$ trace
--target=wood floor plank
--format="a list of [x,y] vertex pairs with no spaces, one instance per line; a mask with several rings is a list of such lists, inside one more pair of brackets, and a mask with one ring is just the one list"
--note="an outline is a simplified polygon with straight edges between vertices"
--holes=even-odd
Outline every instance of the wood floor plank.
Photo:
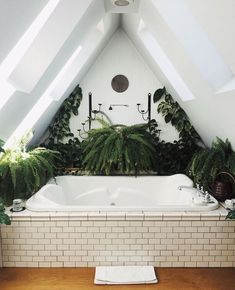
[[93,268],[2,268],[0,271],[0,290],[76,290],[114,290],[133,290],[147,289],[168,290],[224,290],[235,289],[234,283],[235,273],[235,268],[158,268],[156,271],[159,282],[158,284],[150,285],[119,285],[111,286],[93,285],[95,269]]

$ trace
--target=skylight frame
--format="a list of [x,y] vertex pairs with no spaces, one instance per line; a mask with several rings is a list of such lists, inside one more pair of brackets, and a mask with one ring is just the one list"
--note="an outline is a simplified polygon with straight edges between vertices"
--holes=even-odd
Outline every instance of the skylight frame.
[[140,19],[139,29],[138,30],[138,34],[143,44],[163,73],[177,93],[182,100],[183,101],[189,101],[195,99],[195,97],[191,91],[187,86],[184,81],[179,74],[166,54],[159,44],[156,39],[143,20],[144,19]]

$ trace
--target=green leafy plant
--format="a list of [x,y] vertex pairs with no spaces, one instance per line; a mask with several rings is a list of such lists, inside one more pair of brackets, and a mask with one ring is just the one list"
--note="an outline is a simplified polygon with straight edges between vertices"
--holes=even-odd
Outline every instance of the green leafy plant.
[[169,175],[178,173],[182,173],[185,174],[189,163],[194,153],[195,152],[199,150],[197,145],[193,145],[193,144],[190,145],[186,144],[181,140],[177,141],[172,142],[174,143],[169,142],[161,141],[157,144],[156,149],[156,171],[157,171],[159,175]]
[[189,119],[186,113],[167,91],[165,87],[161,89],[158,89],[154,94],[154,99],[153,99],[155,103],[163,98],[164,98],[164,100],[160,102],[157,109],[158,113],[161,113],[164,118],[166,123],[171,123],[176,129],[179,133],[179,138],[183,140],[186,139],[188,143],[189,142],[202,142],[202,141],[199,135],[191,124]]
[[228,215],[227,213],[226,219],[229,219],[234,220],[235,218],[235,209],[231,210],[229,210]]
[[104,174],[108,175],[114,171],[117,171],[121,173],[128,174],[133,172],[136,174],[141,170],[145,171],[153,169],[155,160],[154,156],[155,152],[155,144],[152,136],[149,130],[148,124],[140,124],[131,126],[119,125],[106,126],[100,129],[93,129],[88,132],[88,138],[82,143],[83,155],[83,163],[85,170],[95,174]]
[[60,141],[64,141],[65,138],[73,138],[74,136],[70,129],[70,119],[72,115],[78,116],[78,109],[80,105],[82,98],[82,90],[79,85],[77,85],[70,95],[65,100],[56,114],[54,119],[53,119],[52,123],[49,127],[49,132],[48,143],[51,144],[56,144]]
[[0,224],[3,224],[10,225],[11,223],[10,217],[5,213],[5,209],[3,200],[0,197]]
[[13,198],[21,198],[26,199],[47,182],[48,179],[54,175],[54,163],[58,156],[58,152],[43,148],[39,147],[27,152],[25,148],[25,144],[20,140],[19,145],[12,149],[6,149],[0,156],[0,196],[7,205],[11,205]]
[[4,141],[0,139],[0,153],[3,152],[4,152],[3,145],[4,147],[5,142]]
[[177,173],[185,173],[189,162],[194,154],[200,150],[203,143],[200,137],[194,128],[191,124],[189,119],[186,113],[167,91],[165,87],[159,89],[154,93],[153,100],[155,103],[161,101],[158,105],[157,111],[163,116],[166,123],[171,123],[172,127],[173,125],[179,133],[179,140],[172,143],[170,142],[166,142],[163,140],[158,143],[156,149],[156,157],[157,161],[156,166],[156,171],[161,175],[165,175]]
[[206,190],[212,190],[212,186],[218,173],[223,171],[229,173],[233,175],[235,174],[235,153],[232,148],[231,144],[228,139],[224,141],[217,137],[217,138],[212,144],[211,148],[202,149],[194,155],[188,167],[188,172],[196,184],[197,183],[203,185]]
[[73,115],[77,116],[79,107],[82,99],[82,90],[78,84],[70,95],[65,100],[58,111],[49,128],[49,135],[43,144],[47,148],[61,152],[61,158],[56,165],[58,168],[65,167],[77,167],[81,165],[81,145],[79,139],[74,137],[74,135],[70,129],[70,120]]
[[[57,160],[56,164],[56,168],[59,170],[65,168],[70,168],[81,167],[81,144],[77,137],[72,139],[69,139],[67,143],[58,142],[58,143],[50,147],[59,152],[60,152],[61,158]],[[58,173],[62,175],[63,172]]]

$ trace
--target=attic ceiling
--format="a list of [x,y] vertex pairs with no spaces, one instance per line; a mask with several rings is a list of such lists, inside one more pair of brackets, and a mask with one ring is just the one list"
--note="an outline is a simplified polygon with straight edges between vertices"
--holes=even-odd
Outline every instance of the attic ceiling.
[[10,0],[0,0],[0,33],[1,37],[0,55],[0,137],[10,144],[27,130],[31,128],[35,129],[35,140],[38,140],[45,130],[64,99],[83,78],[118,29],[123,30],[156,76],[167,88],[187,112],[193,124],[208,145],[217,136],[229,139],[235,146],[235,137],[233,133],[235,118],[233,113],[235,81],[235,42],[232,36],[235,34],[235,0],[206,0],[202,1],[192,0],[129,0],[130,4],[126,6],[116,6],[113,0]]

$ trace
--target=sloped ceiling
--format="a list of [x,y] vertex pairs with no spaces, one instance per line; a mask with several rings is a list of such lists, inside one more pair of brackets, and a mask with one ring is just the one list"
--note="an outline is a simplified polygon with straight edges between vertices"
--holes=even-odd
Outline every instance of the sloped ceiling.
[[[128,7],[115,7],[112,0],[33,0],[13,0],[9,1],[0,0],[0,33],[1,37],[0,56],[0,138],[7,140],[15,134],[17,138],[24,130],[32,127],[35,131],[35,142],[39,140],[64,99],[83,78],[101,52],[105,48],[115,31],[119,28],[123,29],[158,79],[163,83],[185,110],[206,144],[210,144],[216,135],[224,139],[228,137],[235,148],[235,136],[234,132],[235,120],[234,108],[235,60],[235,41],[233,36],[235,32],[235,0],[206,0],[202,1],[192,0],[136,0]],[[47,7],[53,6],[38,31],[28,40],[28,44],[19,60],[14,64],[14,48],[17,53],[23,38],[32,25]],[[32,117],[26,125],[25,119],[31,112]],[[6,88],[10,87],[10,93]]]

